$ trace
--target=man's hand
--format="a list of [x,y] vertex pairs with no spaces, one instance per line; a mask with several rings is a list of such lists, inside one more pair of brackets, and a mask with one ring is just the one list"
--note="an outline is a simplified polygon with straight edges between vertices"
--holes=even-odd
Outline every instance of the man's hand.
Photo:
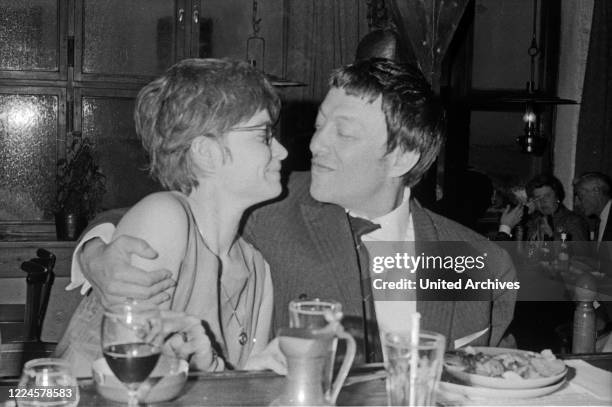
[[131,265],[131,256],[136,255],[146,259],[155,259],[158,255],[144,240],[128,236],[121,236],[107,245],[100,238],[95,238],[85,243],[82,248],[79,259],[84,276],[89,281],[105,307],[111,304],[122,302],[128,297],[144,302],[148,302],[159,305],[171,300],[170,294],[163,292],[177,283],[171,279],[172,273],[167,270],[146,271]]
[[500,221],[500,225],[505,225],[512,229],[520,222],[523,215],[523,205],[518,205],[511,209],[508,204],[505,209],[501,216]]

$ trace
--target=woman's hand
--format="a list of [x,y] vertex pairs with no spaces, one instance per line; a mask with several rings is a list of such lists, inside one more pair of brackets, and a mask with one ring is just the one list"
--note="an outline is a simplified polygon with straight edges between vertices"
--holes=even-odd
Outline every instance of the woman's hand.
[[521,221],[523,214],[523,205],[520,204],[513,208],[510,208],[510,205],[507,205],[504,211],[501,216],[500,221],[500,225],[505,225],[512,229]]
[[222,359],[218,357],[214,350],[201,322],[198,318],[181,312],[163,310],[161,313],[163,333],[167,338],[164,344],[164,350],[190,362],[190,366],[198,370],[207,371],[216,371],[224,369],[224,363]]
[[537,201],[532,198],[526,202],[525,206],[527,206],[528,210],[528,215],[531,215],[536,211],[537,207]]
[[553,232],[552,228],[548,222],[547,216],[542,216],[540,220],[540,230],[544,236],[549,238],[554,236],[554,232]]

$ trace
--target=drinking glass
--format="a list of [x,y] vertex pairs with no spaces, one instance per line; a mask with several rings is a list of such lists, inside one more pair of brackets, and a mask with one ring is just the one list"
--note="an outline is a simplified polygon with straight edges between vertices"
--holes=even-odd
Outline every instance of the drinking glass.
[[159,311],[156,306],[133,302],[127,302],[106,308],[102,323],[102,350],[107,363],[114,374],[126,386],[128,393],[128,406],[138,406],[138,392],[141,385],[148,377],[155,367],[160,356],[163,340],[161,332],[161,320]]
[[383,353],[387,375],[386,386],[389,406],[431,406],[435,404],[434,395],[442,372],[445,343],[445,339],[443,335],[434,332],[420,331],[416,348],[413,347],[410,332],[384,332],[383,337]]
[[62,359],[50,358],[41,358],[31,360],[25,363],[18,387],[15,397],[19,406],[35,407],[52,406],[77,406],[79,399],[79,391],[76,378],[72,374],[70,364],[66,361]]
[[[331,322],[339,322],[342,317],[342,307],[340,303],[336,301],[319,299],[317,298],[309,300],[294,300],[289,303],[290,323],[290,328],[295,328],[318,329],[326,327]],[[329,341],[328,352],[329,356],[325,358],[325,363],[323,367],[323,391],[327,398],[330,399],[332,386],[333,370],[336,353],[338,338],[336,337]],[[347,338],[343,337],[341,338],[351,341],[353,337]]]

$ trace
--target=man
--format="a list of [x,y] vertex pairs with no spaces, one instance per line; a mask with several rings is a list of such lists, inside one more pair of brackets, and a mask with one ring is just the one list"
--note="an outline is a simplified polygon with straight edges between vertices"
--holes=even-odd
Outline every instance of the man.
[[[599,262],[599,271],[612,276],[612,216],[610,216],[610,210],[612,202],[612,181],[607,175],[597,172],[586,172],[574,181],[574,189],[575,205],[578,211],[581,211],[585,216],[598,219],[598,226],[595,235],[597,259]],[[604,311],[598,309],[598,327],[607,323],[612,325],[612,302],[608,301],[602,301],[601,304]]]
[[596,172],[590,172],[582,175],[574,182],[575,196],[575,205],[588,217],[595,217],[599,219],[599,225],[594,237],[598,243],[605,241],[612,241],[612,219],[610,216],[610,209],[612,201],[612,182],[609,177],[604,174]]
[[[368,60],[344,67],[333,73],[330,82],[331,88],[320,107],[310,148],[313,154],[311,173],[291,174],[286,194],[280,199],[257,209],[246,220],[245,235],[262,253],[270,265],[275,289],[275,326],[285,326],[288,320],[287,304],[293,299],[303,296],[335,299],[342,303],[346,325],[359,326],[366,312],[359,258],[347,214],[368,218],[379,225],[379,229],[364,235],[363,241],[468,241],[477,251],[488,252],[490,278],[513,282],[516,273],[507,253],[474,232],[423,208],[410,196],[411,188],[420,180],[437,156],[442,139],[443,112],[418,68],[381,60]],[[516,292],[512,290],[493,290],[487,301],[473,302],[439,301],[418,302],[415,309],[422,314],[422,328],[445,334],[450,349],[467,343],[499,346],[505,338],[506,330],[513,314]],[[128,264],[132,254],[148,257],[156,256],[144,242],[125,238],[106,245],[99,238],[89,241],[78,257],[88,278],[107,302],[125,296],[163,301],[163,291],[171,285],[162,270],[147,276]],[[414,312],[414,301],[408,301],[406,312]],[[108,223],[102,229],[113,230]]]
[[612,275],[612,222],[610,214],[610,209],[612,201],[612,181],[607,175],[597,172],[587,172],[574,181],[575,201],[575,205],[578,211],[583,213],[587,217],[596,219],[597,228],[594,232],[593,238],[596,243],[596,250],[598,259],[600,263],[600,271],[607,274]]

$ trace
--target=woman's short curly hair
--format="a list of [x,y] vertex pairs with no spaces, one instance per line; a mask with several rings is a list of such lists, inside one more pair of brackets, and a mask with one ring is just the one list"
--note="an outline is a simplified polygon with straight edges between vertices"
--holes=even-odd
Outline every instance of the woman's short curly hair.
[[220,138],[231,128],[249,119],[261,110],[267,110],[272,120],[276,121],[280,111],[280,100],[275,90],[261,72],[245,62],[226,59],[186,59],[172,66],[161,76],[144,87],[138,94],[134,116],[136,131],[149,155],[149,171],[165,188],[189,193],[198,183],[189,151],[192,141],[199,136]]
[[547,186],[551,188],[555,193],[557,199],[562,203],[565,197],[565,192],[562,184],[560,180],[553,175],[544,173],[545,174],[540,174],[531,179],[526,185],[526,191],[529,198],[533,198],[534,190],[542,187]]

